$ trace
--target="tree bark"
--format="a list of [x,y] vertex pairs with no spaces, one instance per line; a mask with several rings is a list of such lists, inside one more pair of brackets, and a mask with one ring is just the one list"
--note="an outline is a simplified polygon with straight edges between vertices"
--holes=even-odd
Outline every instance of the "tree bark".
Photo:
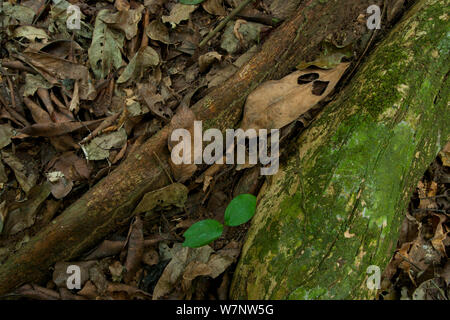
[[[8,292],[21,284],[44,279],[49,272],[49,268],[57,261],[67,261],[73,259],[92,247],[109,234],[129,222],[134,208],[144,194],[168,185],[169,181],[161,166],[164,165],[169,171],[168,162],[169,154],[166,144],[170,128],[164,127],[161,131],[145,142],[135,153],[130,155],[119,167],[90,190],[26,243],[20,250],[10,256],[0,267],[0,295]],[[331,34],[345,35],[351,43],[354,33],[352,21],[372,4],[381,5],[382,0],[360,0],[355,5],[354,0],[329,1],[315,0],[305,0],[291,19],[272,32],[257,54],[220,87],[210,93],[192,107],[198,119],[204,121],[203,130],[213,127],[222,130],[235,127],[239,121],[243,105],[248,94],[265,80],[278,79],[292,71],[299,62],[312,60],[320,51],[320,44]],[[155,158],[154,153],[161,159],[162,164]]]
[[298,137],[292,154],[276,175],[266,182],[259,194],[256,214],[252,222],[232,284],[231,299],[358,299],[375,297],[376,290],[369,290],[366,285],[368,266],[375,265],[384,269],[396,246],[400,224],[413,190],[426,169],[449,138],[450,119],[448,113],[449,83],[448,79],[449,65],[448,9],[444,1],[432,0],[420,0],[377,48],[337,99],[327,106],[309,128]]

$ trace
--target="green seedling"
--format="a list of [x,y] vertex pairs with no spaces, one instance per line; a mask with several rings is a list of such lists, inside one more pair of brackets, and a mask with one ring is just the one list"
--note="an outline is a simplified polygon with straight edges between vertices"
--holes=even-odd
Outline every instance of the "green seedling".
[[[206,219],[193,224],[189,229],[184,232],[185,241],[183,242],[183,246],[186,247],[197,248],[208,244],[219,238],[222,234],[223,230],[223,225],[215,219]],[[249,194],[241,194],[233,199],[227,207],[225,213],[225,225],[233,227],[241,225],[249,221],[255,213],[256,207],[256,196]]]

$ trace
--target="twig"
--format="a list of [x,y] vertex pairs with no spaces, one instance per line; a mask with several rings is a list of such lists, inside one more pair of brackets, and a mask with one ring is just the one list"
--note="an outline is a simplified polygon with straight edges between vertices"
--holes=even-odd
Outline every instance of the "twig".
[[218,26],[211,31],[199,44],[199,48],[201,48],[206,45],[206,43],[214,37],[220,30],[224,28],[229,21],[233,18],[246,6],[251,2],[255,0],[245,0],[238,6],[224,19],[220,22]]
[[154,151],[153,153],[154,155],[157,159],[161,167],[165,173],[168,177],[172,184],[174,183],[174,182],[171,176],[167,171],[163,165],[162,161],[160,159],[156,153]]
[[[372,33],[372,34],[364,50],[353,69],[348,74],[345,79],[342,82],[344,86],[351,77],[355,71],[359,66],[367,53],[373,42],[377,34],[379,29],[375,29]],[[383,10],[381,15],[381,19],[383,19],[386,13],[387,9],[387,0],[384,0],[383,5]]]
[[149,39],[148,38],[146,34],[146,27],[147,27],[149,23],[150,13],[148,9],[145,9],[144,13],[143,26],[142,25],[143,33],[140,48],[144,48],[148,46]]

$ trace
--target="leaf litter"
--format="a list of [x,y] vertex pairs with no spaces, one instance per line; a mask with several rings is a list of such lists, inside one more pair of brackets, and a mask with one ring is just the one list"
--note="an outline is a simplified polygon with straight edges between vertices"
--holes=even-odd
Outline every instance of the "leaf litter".
[[[184,128],[192,132],[195,116],[189,107],[231,76],[257,53],[266,36],[281,21],[289,18],[299,4],[299,0],[279,1],[255,1],[248,5],[200,50],[199,44],[219,22],[242,3],[236,0],[208,0],[186,5],[175,0],[115,1],[91,3],[78,1],[81,12],[80,30],[72,30],[67,27],[69,1],[49,1],[18,1],[4,3],[0,22],[9,27],[1,31],[0,110],[0,264],[12,252],[19,249],[37,231],[48,224],[92,186],[126,159],[134,155],[136,148],[167,124],[171,129]],[[167,187],[145,194],[136,207],[128,230],[120,230],[75,260],[57,262],[46,283],[24,285],[10,295],[32,299],[227,299],[231,273],[236,264],[249,223],[233,228],[225,227],[221,236],[209,245],[194,249],[182,247],[183,233],[193,224],[206,218],[224,223],[226,205],[239,194],[256,194],[265,179],[255,178],[255,167],[239,171],[199,165],[160,164],[173,183]],[[275,83],[284,89],[271,90],[274,82],[265,82],[248,98],[242,123],[244,127],[297,128],[306,116],[332,92],[348,65],[341,59],[352,59],[352,47],[325,44],[321,55],[299,65],[299,70]],[[436,212],[429,222],[436,232],[427,240],[436,255],[443,255],[448,246],[448,221],[443,213]],[[81,289],[67,290],[67,269],[68,265],[79,265],[82,274]],[[423,254],[411,244],[403,252],[412,259]],[[414,280],[417,275],[411,266],[403,266]],[[426,296],[429,288],[424,286],[415,296]],[[168,141],[169,151],[174,146]],[[448,265],[442,274],[448,274]],[[438,184],[436,197],[441,190]]]

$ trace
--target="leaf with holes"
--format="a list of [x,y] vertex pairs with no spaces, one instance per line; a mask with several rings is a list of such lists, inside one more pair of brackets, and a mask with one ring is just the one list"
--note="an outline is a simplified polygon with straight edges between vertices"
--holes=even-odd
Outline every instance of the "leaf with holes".
[[331,93],[334,88],[348,67],[349,63],[342,63],[332,70],[312,69],[294,72],[279,80],[273,80],[265,82],[255,89],[248,97],[244,109],[243,121],[241,126],[244,130],[251,129],[279,129],[289,124],[313,107],[324,98]]
[[93,36],[91,45],[88,51],[89,60],[92,70],[98,80],[109,74],[112,68],[118,69],[122,63],[122,57],[121,48],[123,47],[124,37],[122,34],[110,29],[102,19],[110,13],[107,9],[103,9],[97,14]]
[[228,226],[238,226],[247,222],[252,218],[255,213],[256,207],[256,196],[249,194],[241,194],[234,198],[227,207],[225,213],[225,224]]
[[192,225],[189,229],[184,232],[185,241],[183,242],[183,246],[186,247],[197,248],[205,245],[217,239],[222,235],[223,229],[223,225],[217,221],[212,219],[207,219],[198,222]]

